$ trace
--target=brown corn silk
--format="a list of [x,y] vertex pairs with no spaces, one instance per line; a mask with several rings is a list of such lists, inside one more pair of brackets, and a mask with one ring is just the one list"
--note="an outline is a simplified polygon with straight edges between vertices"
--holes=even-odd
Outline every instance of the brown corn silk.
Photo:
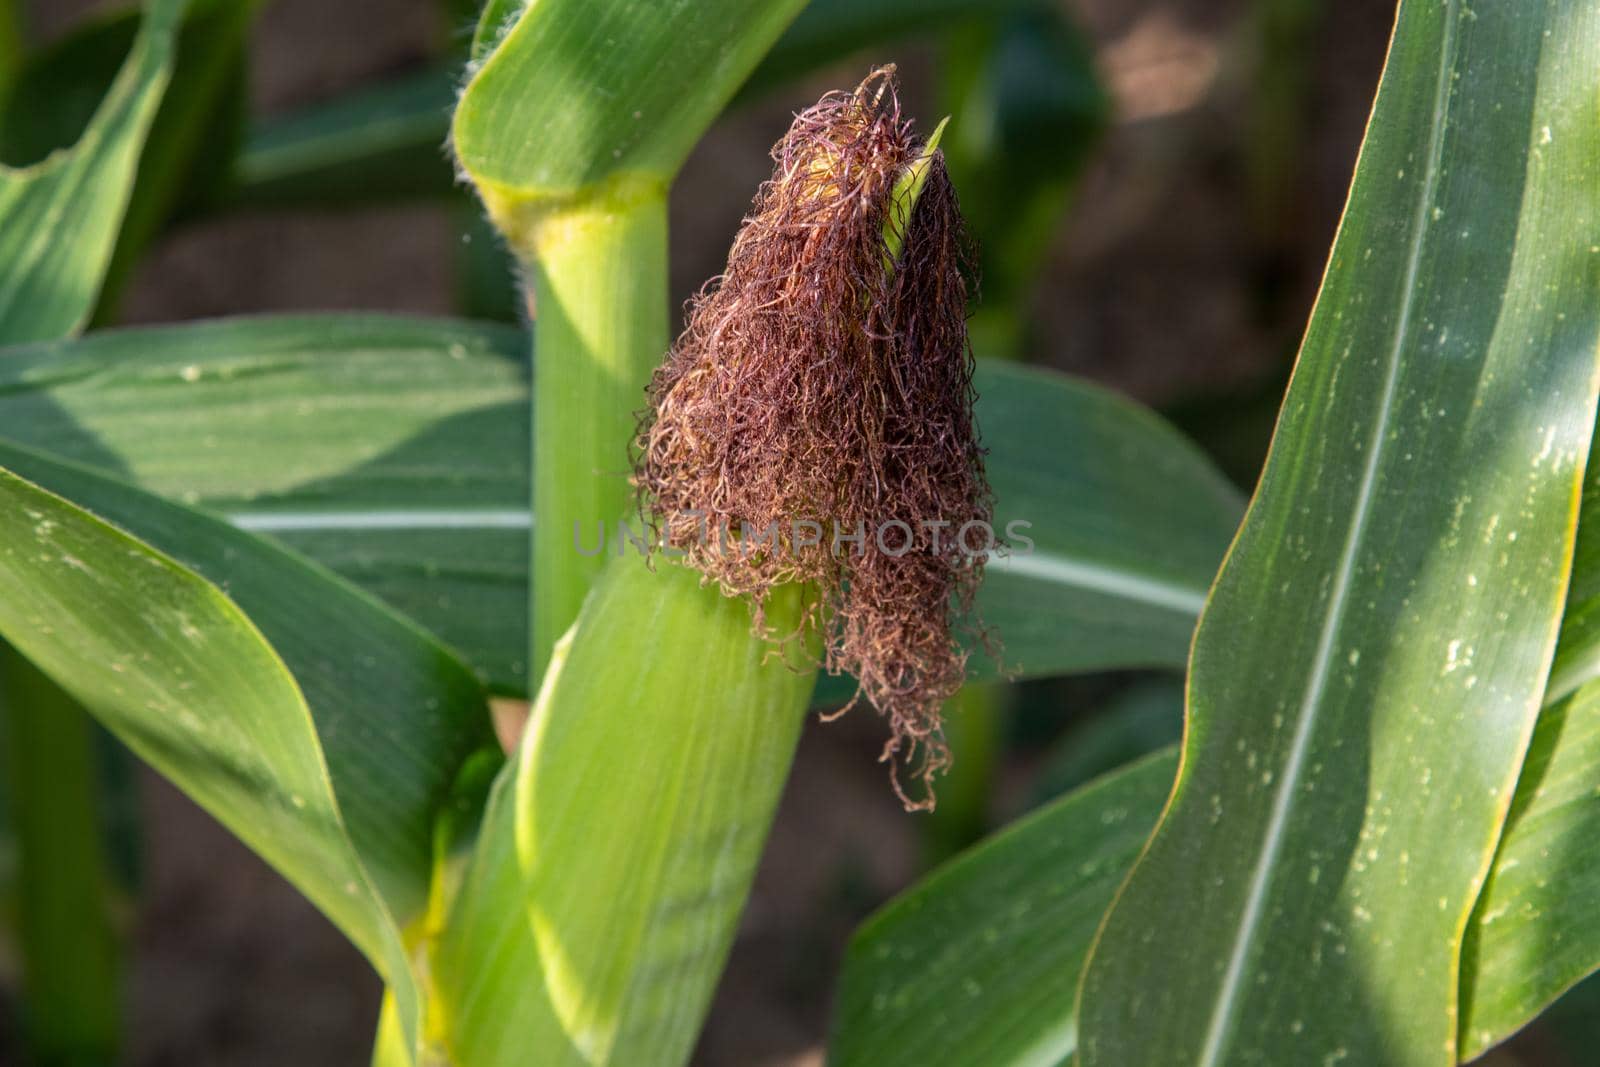
[[[940,156],[933,153],[923,189],[905,223],[896,259],[886,238],[896,181],[924,151],[899,111],[892,67],[877,69],[853,92],[832,92],[800,114],[774,150],[775,175],[761,187],[731,249],[726,270],[688,303],[686,328],[652,381],[636,447],[635,485],[658,536],[729,595],[748,596],[759,606],[775,586],[801,581],[817,591],[806,625],[822,628],[825,669],[855,675],[862,695],[887,718],[892,732],[882,755],[907,808],[932,808],[932,778],[949,763],[939,709],[963,681],[966,658],[954,631],[969,615],[982,570],[991,503],[973,418],[972,359],[966,336],[967,264],[957,202]],[[921,784],[914,799],[901,785],[901,765]],[[966,552],[956,538],[964,523],[984,522],[968,531]],[[864,546],[834,538],[864,532]]]

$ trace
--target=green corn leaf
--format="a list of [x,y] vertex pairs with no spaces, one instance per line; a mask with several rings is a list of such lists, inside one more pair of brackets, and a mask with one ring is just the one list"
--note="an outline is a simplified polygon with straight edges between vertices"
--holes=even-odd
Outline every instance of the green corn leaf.
[[1593,71],[1600,65],[1600,10],[1576,1],[1502,7],[1404,0],[1348,206],[1257,495],[1201,621],[1191,662],[1186,750],[1169,809],[1105,922],[1084,977],[1080,1018],[1083,1064],[1367,1061],[1417,1065],[1455,1062],[1461,937],[1494,854],[1544,687],[1564,593],[1580,477],[1594,423],[1594,383],[1600,344],[1600,208],[1593,196],[1600,132],[1594,121]]
[[[461,167],[514,247],[526,248],[529,223],[553,204],[600,195],[602,188],[665,189],[696,142],[803,3],[797,0],[751,5],[740,0],[710,0],[658,9],[586,0],[545,0],[525,6],[473,71],[454,113],[451,138]],[[500,16],[493,4],[487,19]]]
[[1596,795],[1596,776],[1600,766],[1600,682],[1590,682],[1542,712],[1508,818],[1506,834],[1466,939],[1461,976],[1462,1016],[1460,1041],[1463,1060],[1475,1057],[1520,1029],[1579,980],[1600,968],[1599,906],[1600,856],[1596,849],[1596,831],[1600,824],[1600,799]]
[[[892,902],[857,932],[841,976],[831,1063],[906,1067],[930,1061],[924,1040],[944,1039],[958,1053],[951,1060],[1002,1067],[1064,1062],[1076,1047],[1073,990],[1096,923],[1063,923],[1051,933],[1012,938],[1012,901],[1059,901],[1064,915],[1104,912],[1138,852],[1117,848],[1127,826],[1154,826],[1176,769],[1171,756],[1157,757],[1062,799],[971,851]],[[1559,688],[1552,677],[1493,868],[1466,935],[1462,961],[1461,1058],[1465,1063],[1526,1025],[1560,994],[1600,967],[1600,893],[1600,857],[1592,846],[1600,829],[1600,682],[1592,669]],[[1576,563],[1559,645],[1576,660],[1596,639],[1592,616],[1600,584],[1600,467],[1589,465]],[[1120,738],[1080,731],[1070,735],[1060,761],[1044,772],[1046,781],[1129,746]],[[1022,997],[1007,983],[987,979],[1012,972],[1068,984],[1068,996],[1044,1000]],[[1156,738],[1169,713],[1162,705],[1183,696],[1155,687],[1133,693],[1151,701]],[[1146,712],[1129,704],[1104,721],[1105,732],[1136,728]],[[1111,819],[1091,798],[1104,794],[1126,801]],[[1117,871],[1107,873],[1084,857],[1119,856]],[[1135,777],[1149,780],[1149,788],[1108,790]],[[1051,851],[1050,842],[1069,842],[1072,848]]]
[[[75,340],[0,349],[0,436],[97,467],[165,496],[263,522],[275,512],[406,506],[408,501],[440,510],[477,504],[526,510],[526,489],[508,488],[526,479],[528,361],[522,332],[498,325],[371,315],[288,315],[97,332]],[[413,497],[425,482],[435,488]]]
[[402,931],[424,913],[431,875],[434,821],[466,757],[492,745],[482,691],[466,669],[409,623],[300,558],[216,520],[89,471],[0,443],[8,525],[0,536],[0,582],[6,583],[0,633],[86,706],[135,751],[197,800],[300,888],[362,949],[400,994],[402,1018],[414,1033],[417,1008]]
[[418,620],[471,660],[497,690],[526,693],[528,532],[527,363],[524,334],[505,327],[373,316],[289,316],[94,333],[78,341],[8,349],[0,358],[0,436],[101,470],[182,503],[201,504],[310,555]]
[[1098,923],[1157,820],[1177,764],[1170,750],[1122,769],[998,833],[917,884],[864,923],[852,940],[839,983],[828,1062],[836,1067],[899,1067],[935,1063],[1054,1067],[1067,1062],[1077,1043],[1072,1006],[1080,970]]
[[[835,1063],[870,1062],[886,1067],[929,1061],[920,1035],[947,1035],[951,1048],[978,1054],[952,1058],[997,1065],[1063,1062],[1076,1049],[1076,1022],[1070,996],[1014,1012],[1015,990],[991,977],[1016,972],[1078,978],[1093,923],[1065,928],[1056,937],[1007,938],[1006,900],[1073,900],[1092,913],[1109,906],[1122,874],[1101,878],[1098,869],[1079,874],[1076,856],[1101,854],[1093,834],[1101,815],[1090,806],[1074,807],[1105,784],[1066,798],[1024,824],[1038,837],[1075,841],[1076,847],[1053,862],[1022,868],[1027,849],[1008,850],[1011,829],[892,904],[857,935],[842,980],[833,1050]],[[1473,1058],[1526,1024],[1560,993],[1600,966],[1600,946],[1589,932],[1600,928],[1592,887],[1600,884],[1600,858],[1592,847],[1600,817],[1593,786],[1600,766],[1600,690],[1595,619],[1600,595],[1600,472],[1591,463],[1575,564],[1554,669],[1492,871],[1467,931],[1461,964],[1461,1059]],[[1154,822],[1165,795],[1161,780],[1128,813],[1128,822]],[[1164,954],[1161,968],[1144,975],[1145,986],[1188,960],[1188,951]],[[1308,1054],[1279,1052],[1272,1062],[1318,1062]],[[1202,887],[1186,874],[1174,884],[1181,893],[1199,893]],[[1160,760],[1118,775],[1147,774],[1160,779]],[[1594,40],[1594,30],[1572,25],[1572,41]],[[1287,973],[1304,971],[1309,957],[1302,953]],[[950,957],[940,955],[953,937],[962,949]],[[967,931],[998,931],[993,938],[968,938]],[[1578,269],[1573,276],[1587,281],[1593,293],[1593,275]],[[1098,831],[1109,836],[1120,832],[1120,822]],[[1386,1049],[1366,1057],[1387,1063]],[[1004,883],[1005,896],[984,887]],[[1358,1029],[1377,1016],[1359,1017]],[[1215,980],[1188,990],[1214,988]]]
[[1571,986],[1600,967],[1600,835],[1600,695],[1600,495],[1600,469],[1591,450],[1571,582],[1558,648],[1541,715],[1514,795],[1504,835],[1465,942],[1462,965],[1461,1045],[1464,1058],[1481,1053],[1519,1029]]
[[[502,692],[526,692],[527,367],[518,332],[495,326],[363,316],[292,316],[106,332],[72,342],[8,349],[0,359],[0,436],[106,471],[180,502],[203,504],[249,529],[269,533],[384,598],[459,649]],[[980,365],[977,387],[1001,534],[1007,524],[1036,543],[1032,553],[992,562],[979,608],[1002,642],[1005,668],[1030,677],[1121,666],[1181,666],[1200,604],[1238,517],[1238,496],[1192,446],[1149,411],[1100,388],[1047,371]],[[973,671],[993,677],[994,661],[977,655]]]
[[422,911],[432,868],[431,839],[437,809],[465,757],[491,743],[482,691],[468,671],[407,621],[290,552],[242,532],[223,522],[87,471],[0,442],[4,468],[89,509],[222,588],[246,612],[290,669],[312,715],[290,720],[315,727],[344,816],[363,861],[393,912],[405,921]]
[[1553,702],[1573,693],[1582,686],[1600,677],[1600,463],[1591,449],[1582,501],[1579,528],[1562,628],[1546,693],[1546,702]]
[[[673,564],[624,559],[608,565],[570,635],[556,651],[516,761],[495,789],[463,887],[432,956],[441,1032],[431,1035],[445,1061],[483,1067],[523,1065],[534,1048],[542,1065],[670,1067],[687,1061],[720,972],[793,756],[815,671],[792,668],[751,632],[750,606],[702,585],[698,574]],[[792,586],[773,595],[765,619],[779,633],[793,633],[801,617],[800,589]],[[801,664],[817,649],[792,653]]]
[[[327,858],[311,866],[301,886],[358,943],[370,948],[378,941],[370,914],[344,885],[362,880],[352,860],[321,759],[308,733],[284,709],[305,713],[292,676],[245,615],[207,581],[64,499],[7,471],[0,473],[1,523],[0,579],[6,590],[0,617],[6,637],[156,766],[177,776],[189,767],[196,799],[218,814],[271,862],[293,866],[292,840],[306,854]],[[226,711],[228,719],[202,719],[196,709]],[[7,448],[7,462],[21,455]]]
[[[1179,666],[1185,661],[1195,618],[1238,519],[1238,494],[1194,447],[1149,410],[1101,388],[1049,371],[979,362],[977,416],[989,454],[985,462],[996,496],[995,521],[1001,535],[1016,520],[1032,524],[1014,529],[1036,542],[1032,552],[992,561],[979,594],[978,611],[1002,641],[1004,666],[1026,677],[1131,666]],[[972,667],[982,677],[995,668],[977,656]]]
[[123,67],[77,143],[26,169],[0,168],[0,340],[11,342],[46,339],[69,334],[83,325],[92,310],[121,227],[144,140],[155,117],[171,70],[175,35],[186,6],[185,0],[148,0],[143,23]]

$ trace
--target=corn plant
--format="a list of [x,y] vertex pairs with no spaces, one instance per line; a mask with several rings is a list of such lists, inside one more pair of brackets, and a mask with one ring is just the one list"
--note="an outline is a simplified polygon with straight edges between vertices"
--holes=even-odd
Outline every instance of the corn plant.
[[[1600,484],[1586,479],[1600,367],[1600,4],[1403,0],[1348,202],[1261,477],[1248,506],[1199,449],[1152,412],[1092,384],[1017,364],[1019,316],[967,319],[974,277],[959,201],[996,250],[999,305],[1016,304],[1041,251],[1028,221],[1058,214],[1072,165],[1014,132],[985,148],[977,41],[1005,41],[1046,66],[1076,62],[1049,10],[1016,0],[631,4],[610,0],[489,0],[459,68],[279,123],[238,148],[227,187],[184,201],[209,167],[206,135],[228,112],[252,5],[147,0],[140,14],[90,29],[130,46],[88,122],[35,166],[0,172],[0,694],[30,1040],[41,1061],[88,1062],[116,1054],[116,942],[96,821],[89,716],[207,809],[325,913],[384,979],[374,1064],[672,1066],[690,1061],[811,707],[882,714],[887,789],[926,809],[968,752],[944,717],[1002,699],[993,688],[948,705],[962,684],[1136,667],[1186,669],[1184,739],[1065,795],[947,863],[861,926],[839,977],[828,1061],[851,1064],[1458,1064],[1488,1052],[1600,965],[1596,613]],[[372,315],[291,315],[104,330],[130,263],[177,211],[350,195],[383,174],[390,193],[440,193],[442,92],[454,165],[511,253],[531,327]],[[668,193],[687,155],[724,108],[846,52],[930,23],[948,34],[954,126],[901,111],[891,65],[876,63],[796,115],[726,261],[672,337],[667,277]],[[60,55],[16,68],[7,109],[41,107]],[[496,738],[490,696],[530,698],[526,726]],[[967,527],[1004,531],[971,551]],[[969,41],[947,23],[985,19]]]

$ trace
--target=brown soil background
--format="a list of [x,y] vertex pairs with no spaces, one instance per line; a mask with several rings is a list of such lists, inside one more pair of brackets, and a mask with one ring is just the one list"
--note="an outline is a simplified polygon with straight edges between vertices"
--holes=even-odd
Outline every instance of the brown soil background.
[[[1284,212],[1264,229],[1251,211],[1245,164],[1255,81],[1249,2],[1242,0],[1062,0],[1093,37],[1116,112],[1032,299],[1039,361],[1113,385],[1159,407],[1275,387],[1292,358],[1344,197],[1393,17],[1393,0],[1349,0],[1326,7],[1309,60],[1303,141],[1294,153]],[[132,923],[127,1063],[142,1067],[213,1064],[336,1067],[367,1063],[380,988],[364,963],[286,884],[166,783],[147,773],[142,782],[146,874]],[[725,978],[695,1061],[701,1067],[820,1066],[833,979],[848,934],[859,921],[923,869],[917,820],[902,813],[874,760],[882,735],[871,715],[808,728]],[[123,305],[125,322],[160,322],[257,311],[360,309],[452,313],[452,247],[463,235],[445,207],[423,205],[331,213],[243,214],[173,232],[147,256]],[[280,114],[417,66],[437,51],[449,30],[432,0],[273,0],[251,43],[253,107],[258,115]],[[828,88],[852,85],[871,63],[896,60],[908,74],[907,111],[931,117],[929,86],[937,54],[923,41],[879,47],[720,122],[691,158],[673,195],[673,287],[679,300],[720,269],[729,241],[791,113]],[[1028,705],[1063,722],[1086,713],[1108,686],[1093,682],[1042,687]],[[1038,760],[1023,748],[1009,757],[995,807],[1001,821],[1018,810]],[[32,29],[42,39],[101,5],[87,0],[31,0]],[[1236,468],[1246,480],[1263,440],[1263,428],[1248,429]],[[1515,1062],[1557,1063],[1528,1051]]]

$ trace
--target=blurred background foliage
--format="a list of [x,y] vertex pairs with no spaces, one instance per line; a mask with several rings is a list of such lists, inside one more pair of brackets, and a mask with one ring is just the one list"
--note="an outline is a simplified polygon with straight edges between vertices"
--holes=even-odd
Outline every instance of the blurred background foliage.
[[[1244,491],[1252,486],[1344,196],[1394,12],[1384,0],[930,0],[814,0],[693,155],[672,192],[672,297],[680,301],[721,268],[728,244],[792,112],[883,60],[900,64],[910,115],[954,117],[944,146],[980,258],[981,299],[972,312],[974,347],[982,358],[1029,360],[1092,378],[1159,408],[1203,445]],[[268,310],[361,309],[521,320],[510,262],[455,177],[442,141],[479,6],[472,0],[194,0],[182,33],[175,79],[155,122],[95,325],[169,322]],[[937,860],[1024,811],[1179,736],[1182,681],[1159,672],[1120,673],[964,691],[951,724],[959,759],[937,819],[906,818],[878,773],[879,725],[865,714],[807,732],[697,1064],[820,1065],[830,997],[846,938],[863,917]],[[380,991],[367,966],[311,906],[181,796],[103,739],[92,746],[101,786],[94,812],[109,860],[108,922],[122,933],[126,1063],[334,1064],[365,1062]],[[131,5],[84,0],[0,0],[0,162],[23,166],[76,139],[125,57],[138,24]],[[1579,1064],[1592,1045],[1600,987],[1581,986],[1526,1035],[1496,1054],[1502,1064]],[[0,1062],[19,1062],[18,940],[10,921],[0,942]],[[18,883],[13,834],[0,835],[0,905],[10,917]]]

